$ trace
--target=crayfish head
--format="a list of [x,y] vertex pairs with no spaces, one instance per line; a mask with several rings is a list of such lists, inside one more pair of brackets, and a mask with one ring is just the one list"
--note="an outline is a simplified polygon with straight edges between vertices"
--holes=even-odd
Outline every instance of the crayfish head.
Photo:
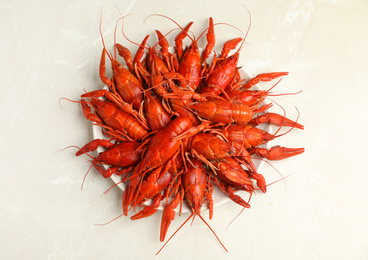
[[237,52],[232,55],[226,58],[220,63],[222,68],[223,67],[228,69],[230,68],[232,70],[236,70],[236,68],[239,58],[239,53]]
[[237,52],[235,53],[229,57],[229,60],[233,63],[237,64],[238,62],[239,56],[239,52]]
[[274,139],[275,137],[275,136],[261,129],[255,127],[251,127],[253,128],[248,129],[245,135],[247,142],[252,146],[258,146],[267,142]]
[[259,104],[264,101],[268,93],[267,91],[259,90],[244,90],[240,92],[238,98],[241,102],[251,107]]
[[188,106],[190,108],[194,110],[199,116],[204,118],[206,119],[210,119],[215,113],[217,109],[216,105],[214,102],[208,101],[200,101]]
[[116,60],[112,60],[111,62],[111,66],[113,73],[114,77],[118,77],[116,76],[120,75],[126,71],[128,70],[123,66]]
[[186,200],[187,200],[190,207],[192,211],[195,215],[200,215],[201,211],[202,204],[203,200],[203,195],[200,195],[204,193],[200,192],[202,193],[196,193],[192,191],[193,192],[187,192],[185,195]]
[[93,98],[92,97],[91,102],[95,108],[99,116],[103,118],[108,118],[112,116],[116,112],[116,108],[111,102],[107,101],[100,100],[100,99]]
[[[202,201],[201,201],[197,199],[193,201],[191,205],[191,208],[194,214],[199,215],[200,215],[201,211]],[[203,201],[203,198],[202,199]]]
[[186,51],[184,54],[182,61],[183,62],[187,64],[182,64],[188,66],[192,63],[195,63],[192,65],[199,64],[200,66],[200,57],[199,50],[198,46],[197,41],[194,41]]
[[168,73],[169,71],[164,61],[156,50],[152,48],[150,48],[150,49],[147,56],[147,66],[148,70],[152,72],[154,70],[164,73]]
[[196,53],[200,54],[199,53],[199,49],[198,46],[197,41],[193,41],[193,42],[190,46],[190,51]]
[[116,149],[112,148],[114,149],[109,149],[99,154],[94,160],[95,162],[107,164],[112,165],[116,165],[117,161],[118,163],[119,155],[119,150],[115,148]]

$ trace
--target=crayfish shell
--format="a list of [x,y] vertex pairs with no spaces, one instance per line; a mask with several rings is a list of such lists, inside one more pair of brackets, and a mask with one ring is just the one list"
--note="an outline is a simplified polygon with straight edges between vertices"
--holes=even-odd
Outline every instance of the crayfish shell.
[[[214,189],[213,195],[212,195],[214,203],[214,207],[219,206],[229,201],[230,200],[227,195],[226,197],[223,193],[216,185]],[[101,127],[92,124],[93,139],[107,139],[103,134]],[[122,177],[114,174],[110,178],[123,192],[127,186],[121,182]],[[264,160],[254,160],[254,164],[258,172],[260,171],[264,164]],[[270,132],[272,127],[270,124],[263,124],[257,127],[266,131]],[[243,70],[244,69],[239,69],[240,74],[242,78],[246,79],[250,79],[252,77]],[[187,213],[191,212],[191,210],[186,203],[183,203],[182,213]],[[202,211],[208,210],[207,202],[202,205]],[[267,143],[258,147],[265,148],[269,148],[271,144]],[[102,147],[99,147],[96,152],[100,153],[106,150]],[[252,89],[259,90],[261,89],[257,83]],[[144,203],[144,205],[151,205],[151,200]],[[261,106],[269,104],[264,100],[261,104]],[[163,210],[164,206],[160,206],[157,210]],[[106,170],[108,167],[107,165],[102,165]],[[177,207],[176,211],[179,211],[179,207]],[[103,89],[107,89],[106,85]],[[211,55],[210,58],[211,60]]]

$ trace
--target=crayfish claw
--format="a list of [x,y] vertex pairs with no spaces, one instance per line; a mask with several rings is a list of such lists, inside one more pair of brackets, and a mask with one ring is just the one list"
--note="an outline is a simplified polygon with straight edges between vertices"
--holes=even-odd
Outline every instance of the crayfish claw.
[[249,208],[250,208],[250,204],[245,201],[238,195],[234,194],[233,190],[232,190],[229,185],[227,188],[227,192],[229,196],[230,199],[236,203],[244,207]]
[[302,153],[306,150],[303,148],[289,148],[278,146],[274,146],[269,149],[270,150],[263,148],[251,148],[249,149],[251,153],[254,153],[261,157],[266,158],[269,160],[279,160],[288,158]]
[[154,199],[152,203],[152,205],[148,206],[144,206],[144,208],[139,212],[131,217],[132,220],[135,220],[148,217],[156,213],[159,206],[160,206],[161,198],[162,198],[161,194],[158,194]]
[[304,130],[304,126],[285,117],[281,115],[274,113],[266,113],[264,114],[252,119],[249,123],[250,125],[254,125],[256,126],[263,123],[269,123],[276,126],[284,126],[293,127]]
[[166,234],[169,227],[171,223],[175,218],[175,209],[178,205],[179,203],[179,199],[177,198],[175,198],[165,207],[162,215],[161,226],[160,236],[160,240],[162,243],[165,239]]
[[264,176],[258,173],[254,173],[250,176],[255,180],[256,180],[257,185],[261,190],[264,193],[268,192],[267,191],[267,187],[266,182]]
[[289,74],[288,72],[276,72],[272,73],[264,73],[260,74],[255,77],[251,79],[245,84],[244,88],[247,89],[251,88],[252,86],[257,84],[260,82],[265,82],[270,81],[279,77],[285,76]]
[[157,212],[157,208],[152,206],[145,206],[143,209],[136,214],[131,217],[131,220],[135,220],[148,217],[152,215]]

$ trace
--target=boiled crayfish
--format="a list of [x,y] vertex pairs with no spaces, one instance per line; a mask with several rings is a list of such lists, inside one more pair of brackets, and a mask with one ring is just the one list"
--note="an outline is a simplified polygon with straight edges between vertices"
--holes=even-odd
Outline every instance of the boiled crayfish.
[[[168,42],[163,34],[157,30],[158,42],[152,47],[147,45],[148,34],[138,46],[137,53],[133,59],[130,51],[120,43],[114,43],[113,52],[108,51],[104,41],[100,63],[99,75],[102,81],[108,88],[82,94],[80,101],[85,118],[101,128],[106,139],[92,140],[77,152],[77,156],[95,151],[99,146],[107,149],[91,159],[92,164],[105,179],[113,175],[121,176],[121,180],[126,186],[122,199],[123,215],[128,215],[132,209],[141,208],[130,218],[134,220],[144,218],[156,213],[159,207],[163,206],[160,240],[164,242],[170,223],[174,220],[177,207],[186,201],[192,213],[187,220],[196,215],[201,216],[201,208],[203,204],[208,205],[210,220],[213,214],[213,201],[212,196],[215,185],[231,200],[247,209],[251,205],[234,192],[241,190],[251,193],[258,191],[267,192],[267,180],[257,170],[253,162],[254,157],[260,157],[264,160],[275,160],[284,159],[304,152],[304,148],[288,148],[275,146],[268,150],[259,146],[282,135],[267,133],[256,125],[267,123],[282,127],[305,129],[302,125],[281,115],[266,111],[273,105],[262,102],[271,92],[252,89],[256,83],[269,81],[288,75],[288,72],[264,73],[250,79],[243,79],[239,71],[239,51],[246,38],[237,38],[226,42],[219,56],[213,51],[215,44],[215,26],[211,17],[209,25],[197,39],[188,33],[193,21],[183,28],[175,22],[180,31],[175,40],[175,50],[170,52]],[[202,53],[198,47],[198,39],[206,34],[207,44]],[[106,76],[106,56],[111,63],[112,78]],[[187,36],[191,41],[190,45],[183,49],[183,41]],[[125,60],[125,65],[118,61],[117,53]],[[214,53],[211,63],[209,56]],[[161,49],[156,49],[157,44]],[[229,55],[232,50],[236,51]],[[150,205],[145,203],[151,201]]]

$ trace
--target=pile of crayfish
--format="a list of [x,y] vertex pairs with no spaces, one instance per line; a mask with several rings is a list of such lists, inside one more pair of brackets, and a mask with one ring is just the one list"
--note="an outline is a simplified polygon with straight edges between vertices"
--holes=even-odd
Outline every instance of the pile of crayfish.
[[[265,193],[267,189],[266,179],[257,170],[253,161],[254,157],[266,160],[280,160],[303,153],[305,148],[288,148],[277,146],[267,149],[260,146],[284,134],[277,134],[281,127],[289,127],[288,132],[294,128],[305,129],[302,125],[281,115],[267,111],[274,103],[266,103],[265,99],[271,94],[270,90],[264,91],[251,88],[260,82],[267,82],[288,75],[288,72],[264,73],[250,79],[243,79],[238,68],[239,51],[244,43],[246,38],[237,38],[226,41],[219,56],[214,52],[215,38],[213,18],[209,18],[209,25],[197,39],[188,32],[193,22],[183,28],[176,23],[179,32],[175,38],[175,47],[171,49],[165,35],[157,30],[158,42],[152,47],[146,43],[150,35],[146,36],[138,48],[134,58],[126,47],[115,42],[113,52],[107,50],[100,30],[104,48],[100,59],[99,75],[106,88],[82,94],[80,101],[85,118],[102,129],[105,139],[96,139],[88,143],[77,152],[76,156],[95,151],[100,147],[106,149],[95,157],[89,154],[93,167],[105,178],[110,178],[113,174],[121,176],[121,182],[126,184],[122,199],[123,216],[133,210],[132,220],[145,218],[156,213],[159,207],[163,207],[160,240],[164,242],[170,223],[175,219],[176,209],[180,214],[183,203],[187,203],[192,212],[186,221],[197,215],[204,221],[201,215],[202,204],[207,204],[209,209],[209,219],[213,217],[213,201],[212,196],[215,185],[233,201],[245,208],[250,208],[250,203],[235,193],[240,190],[248,192],[250,195],[259,190]],[[256,127],[261,124],[271,124],[279,127],[274,135]],[[112,77],[106,76],[106,56],[111,61]],[[206,35],[207,45],[201,50],[197,43],[202,35]],[[188,37],[192,43],[184,49],[183,40]],[[125,60],[125,66],[117,60],[117,53]]]

